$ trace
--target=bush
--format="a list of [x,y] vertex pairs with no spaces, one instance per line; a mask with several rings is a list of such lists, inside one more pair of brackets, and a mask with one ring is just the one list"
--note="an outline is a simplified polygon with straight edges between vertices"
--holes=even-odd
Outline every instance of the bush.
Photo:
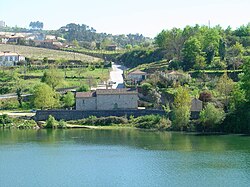
[[20,120],[22,121],[17,121],[16,123],[16,127],[20,128],[21,129],[29,129],[33,128],[37,126],[36,122],[33,120]]
[[149,83],[143,83],[141,87],[142,89],[142,94],[145,96],[149,94],[150,90],[152,90],[152,85]]
[[14,121],[6,114],[2,114],[4,115],[0,115],[0,125],[1,123],[4,127],[4,125],[12,123]]
[[60,120],[58,124],[58,128],[67,128],[67,124],[64,120]]
[[110,117],[102,117],[98,118],[94,116],[91,116],[87,118],[80,121],[80,122],[82,125],[86,125],[103,126],[107,126],[115,124],[127,124],[128,122],[128,120],[124,117],[108,116]]
[[3,99],[5,100],[0,100],[0,109],[7,110],[15,109],[19,108],[19,104],[17,100],[15,99]]
[[230,113],[228,113],[222,125],[222,131],[229,133],[241,133],[250,134],[250,102],[246,102],[239,105],[236,109],[236,110]]
[[209,103],[208,103],[206,107],[201,111],[200,116],[200,121],[204,128],[203,130],[205,131],[209,131],[218,129],[217,125],[221,124],[223,122],[225,115],[225,114],[223,110],[224,109],[216,108],[213,104]]
[[57,128],[58,124],[58,123],[53,116],[49,115],[49,117],[46,121],[46,123],[45,127],[48,128]]
[[161,120],[161,116],[157,115],[144,115],[146,116],[141,116],[134,119],[133,121],[135,125],[137,128],[150,129],[157,129],[159,126]]

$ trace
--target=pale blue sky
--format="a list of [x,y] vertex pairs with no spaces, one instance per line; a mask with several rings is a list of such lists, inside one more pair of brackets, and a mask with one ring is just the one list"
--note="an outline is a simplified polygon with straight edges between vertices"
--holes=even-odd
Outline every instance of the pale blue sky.
[[0,0],[0,20],[4,20],[8,26],[17,26],[28,27],[30,21],[43,21],[45,29],[57,29],[64,25],[74,22],[74,23],[85,24],[94,27],[99,32],[103,32],[115,34],[142,33],[143,35],[153,37],[163,29],[170,29],[174,27],[178,27],[182,28],[187,25],[195,25],[196,23],[202,25],[208,25],[209,19],[212,27],[218,24],[225,28],[230,25],[234,28],[250,22],[250,0],[164,0],[38,0]]

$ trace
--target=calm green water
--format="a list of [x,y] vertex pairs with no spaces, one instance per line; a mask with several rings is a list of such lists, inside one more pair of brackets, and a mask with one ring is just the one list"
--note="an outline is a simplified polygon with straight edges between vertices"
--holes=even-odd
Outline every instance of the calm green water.
[[37,131],[33,130],[0,130],[0,187],[23,186],[27,187],[46,186],[44,187],[55,186],[128,186],[209,186],[250,186],[250,137],[235,135],[213,136],[199,136],[192,134],[188,134],[161,132],[147,132],[136,130],[127,129],[113,130],[86,130],[79,129],[75,130],[41,130]]

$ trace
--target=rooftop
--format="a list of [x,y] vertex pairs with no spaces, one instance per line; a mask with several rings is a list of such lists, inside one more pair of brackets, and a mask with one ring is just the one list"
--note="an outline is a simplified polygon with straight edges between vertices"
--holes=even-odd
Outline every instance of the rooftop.
[[122,88],[118,89],[97,89],[96,92],[97,95],[110,95],[125,94],[138,94],[137,90],[135,89],[125,88]]
[[0,56],[19,56],[19,54],[17,53],[15,53],[7,51],[8,52],[0,52]]
[[96,91],[90,92],[77,92],[76,94],[76,98],[83,98],[96,97],[96,95],[117,95],[126,94],[124,95],[132,94],[137,95],[138,93],[136,89],[133,89],[124,88],[120,89],[97,89]]
[[147,73],[137,69],[138,70],[135,70],[131,72],[127,73],[130,75],[136,74],[136,75],[140,74],[138,75],[146,75]]
[[97,94],[94,92],[76,92],[76,98],[84,98],[93,97]]

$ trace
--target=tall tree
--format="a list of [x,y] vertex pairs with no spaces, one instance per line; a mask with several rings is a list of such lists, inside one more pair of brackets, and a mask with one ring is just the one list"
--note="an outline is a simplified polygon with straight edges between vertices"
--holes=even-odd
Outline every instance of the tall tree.
[[175,94],[174,101],[173,113],[174,115],[173,124],[176,129],[184,130],[183,129],[188,125],[190,117],[191,102],[191,98],[189,94],[188,89],[184,87],[178,87]]
[[35,107],[38,108],[42,109],[58,107],[59,105],[59,97],[55,91],[49,86],[46,84],[39,84],[34,87],[34,91],[33,95],[34,99],[33,102]]
[[242,85],[241,86],[244,91],[245,91],[246,98],[249,102],[250,100],[250,59],[248,59],[245,63],[243,67],[243,75],[241,81],[242,81]]
[[72,92],[66,92],[68,93],[64,95],[63,100],[64,106],[67,108],[71,107],[75,104],[75,100],[74,95]]
[[191,37],[191,38],[187,40],[184,44],[183,51],[182,49],[183,61],[183,66],[184,70],[188,70],[192,69],[197,60],[201,55],[202,57],[201,45],[200,41],[196,38],[195,37]]
[[229,102],[230,95],[233,89],[234,83],[232,79],[228,77],[227,73],[224,73],[220,78],[217,83],[217,90],[220,94],[223,98],[224,96],[225,103],[224,101],[225,109],[228,110]]
[[62,74],[58,73],[55,68],[52,68],[47,71],[45,71],[43,76],[41,80],[41,82],[43,82],[47,84],[53,88],[54,89],[63,81],[63,77]]

